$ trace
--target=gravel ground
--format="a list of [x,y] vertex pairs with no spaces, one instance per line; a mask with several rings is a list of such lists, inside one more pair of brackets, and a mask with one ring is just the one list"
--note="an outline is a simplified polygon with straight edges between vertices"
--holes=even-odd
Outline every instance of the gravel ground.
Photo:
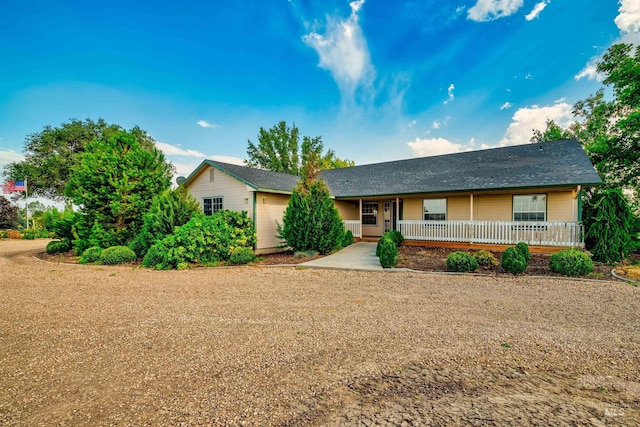
[[31,256],[44,248],[46,241],[0,241],[0,424],[5,425],[412,425],[640,425],[640,289],[618,281],[594,281],[395,272],[354,272],[254,266],[173,271],[152,271],[135,267],[86,266],[44,262]]

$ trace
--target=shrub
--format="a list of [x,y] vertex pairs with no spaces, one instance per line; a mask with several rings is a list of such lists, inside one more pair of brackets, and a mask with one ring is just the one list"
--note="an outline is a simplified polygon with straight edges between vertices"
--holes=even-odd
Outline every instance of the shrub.
[[342,243],[342,247],[346,247],[354,243],[354,237],[352,232],[350,231],[352,230],[347,230],[344,235],[344,237]]
[[294,250],[315,250],[322,254],[329,253],[340,247],[344,240],[344,224],[336,208],[326,185],[323,180],[319,179],[312,182],[308,187],[302,182],[295,188],[291,196],[283,217],[283,225],[278,224],[278,235]]
[[22,234],[18,231],[14,230],[8,230],[7,233],[7,237],[10,239],[20,239],[22,238]]
[[255,260],[255,254],[252,248],[246,247],[237,247],[232,250],[229,260],[230,263],[236,265],[247,264]]
[[94,247],[87,248],[82,254],[79,261],[83,264],[96,262],[100,260],[103,249],[97,246],[92,246]]
[[403,244],[404,240],[405,240],[400,231],[396,230],[392,230],[392,231],[387,232],[388,234],[396,244],[396,246],[399,246]]
[[470,272],[475,271],[478,267],[478,263],[476,259],[469,253],[460,251],[456,251],[448,255],[446,259],[446,265],[448,270],[458,272]]
[[38,231],[32,228],[28,228],[30,229],[24,229],[22,233],[22,237],[20,238],[27,240],[33,240],[37,237],[38,233]]
[[592,260],[587,254],[574,248],[570,248],[556,253],[551,256],[549,262],[549,266],[552,271],[568,276],[572,276],[585,275],[593,271],[594,267]]
[[154,198],[149,209],[143,216],[143,225],[140,231],[129,246],[136,254],[140,258],[144,258],[147,252],[152,245],[166,236],[173,233],[174,229],[187,223],[196,213],[200,212],[200,208],[199,204],[184,187],[179,187],[172,191],[167,191]]
[[398,262],[398,250],[395,242],[388,237],[384,237],[379,240],[380,252],[380,264],[385,268],[395,267]]
[[627,200],[620,189],[597,190],[586,199],[584,205],[585,242],[587,247],[593,255],[594,259],[609,264],[613,264],[620,261],[628,256],[633,246],[631,235],[633,216]]
[[529,262],[530,258],[530,253],[528,245],[524,242],[518,242],[515,247],[521,254],[527,263]]
[[136,259],[136,254],[131,249],[126,246],[113,246],[103,250],[100,256],[100,261],[104,264],[108,265],[121,264],[131,262]]
[[486,250],[480,250],[473,255],[477,262],[479,266],[488,267],[493,266],[498,264],[496,257],[490,252]]
[[501,260],[501,265],[504,270],[513,274],[519,274],[525,271],[527,266],[527,262],[524,257],[522,253],[514,247],[509,247],[503,252]]
[[70,243],[64,240],[55,240],[50,242],[49,242],[46,247],[46,252],[49,254],[59,253],[63,253],[68,252],[71,248]]
[[0,238],[6,238],[8,237],[7,232],[8,231],[0,231]]
[[143,266],[161,269],[167,269],[176,268],[184,263],[191,264],[195,263],[206,264],[229,260],[233,249],[239,247],[252,247],[256,241],[254,225],[245,212],[236,212],[224,210],[209,216],[197,214],[183,226],[176,228],[174,233],[155,243],[149,250],[143,261]]

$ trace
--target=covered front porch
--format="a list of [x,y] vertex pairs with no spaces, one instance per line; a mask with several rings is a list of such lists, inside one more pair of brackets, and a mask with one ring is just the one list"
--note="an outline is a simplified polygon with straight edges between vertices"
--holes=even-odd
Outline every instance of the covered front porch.
[[522,241],[531,246],[550,247],[584,247],[584,228],[580,220],[579,187],[555,189],[545,188],[532,191],[498,191],[466,194],[454,193],[416,195],[400,197],[366,198],[337,201],[336,205],[344,219],[345,229],[350,230],[356,239],[379,238],[385,231],[395,230],[400,231],[408,243],[421,244],[447,243],[458,246],[481,245],[513,245]]

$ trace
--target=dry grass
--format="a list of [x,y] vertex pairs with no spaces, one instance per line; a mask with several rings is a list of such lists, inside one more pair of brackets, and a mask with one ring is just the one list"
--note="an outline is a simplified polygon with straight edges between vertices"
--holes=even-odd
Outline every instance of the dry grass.
[[43,250],[46,241],[0,241],[0,379],[0,425],[334,425],[383,424],[400,425],[503,424],[516,421],[538,425],[615,423],[628,426],[640,424],[640,336],[638,328],[640,289],[623,283],[409,273],[373,273],[262,267],[244,267],[174,271],[153,271],[132,267],[87,266],[49,263],[31,257],[34,250]]

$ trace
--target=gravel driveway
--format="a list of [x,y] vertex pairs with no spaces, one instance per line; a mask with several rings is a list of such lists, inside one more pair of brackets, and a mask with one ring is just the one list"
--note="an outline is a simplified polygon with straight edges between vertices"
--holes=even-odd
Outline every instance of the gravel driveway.
[[503,278],[415,273],[359,272],[263,267],[212,268],[183,271],[153,271],[139,268],[54,264],[32,258],[33,252],[43,250],[46,241],[0,241],[0,425],[362,425],[640,425],[640,288],[617,282],[572,281],[555,279]]

